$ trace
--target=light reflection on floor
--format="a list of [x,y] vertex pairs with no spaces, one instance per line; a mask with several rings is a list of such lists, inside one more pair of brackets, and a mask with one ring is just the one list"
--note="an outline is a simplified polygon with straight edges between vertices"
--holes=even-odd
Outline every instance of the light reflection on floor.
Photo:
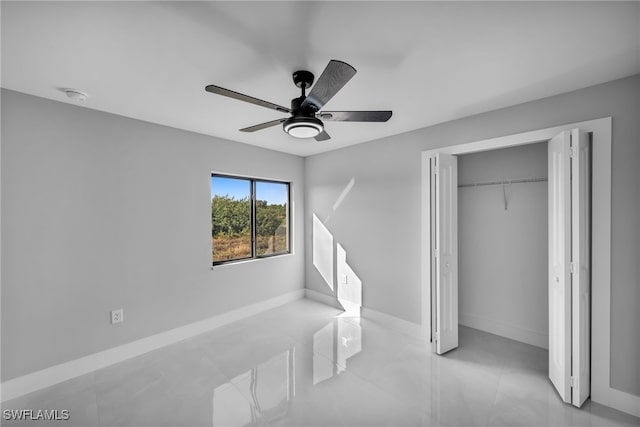
[[[286,416],[292,400],[295,396],[295,346],[269,360],[249,370],[215,389],[213,397],[213,426],[269,424]],[[362,350],[362,336],[359,318],[335,318],[313,335],[313,385],[338,375],[346,369],[348,359]]]
[[233,379],[229,382],[215,388],[213,394],[213,426],[221,426],[266,424],[282,418],[288,413],[289,405],[295,394],[295,371],[294,356],[295,348],[292,348],[253,368]]
[[336,318],[313,335],[313,348],[314,352],[313,367],[313,383],[316,384],[339,374],[347,368],[347,360],[362,350],[362,332],[359,318]]

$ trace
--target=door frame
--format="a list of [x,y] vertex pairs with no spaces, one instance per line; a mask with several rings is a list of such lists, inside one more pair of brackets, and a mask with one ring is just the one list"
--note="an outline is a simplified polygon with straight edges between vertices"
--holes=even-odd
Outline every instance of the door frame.
[[592,134],[592,223],[599,226],[592,229],[591,242],[591,288],[592,292],[591,333],[591,365],[598,369],[591,369],[591,400],[633,414],[637,414],[640,398],[610,387],[610,309],[611,287],[611,161],[612,117],[605,117],[598,119],[573,123],[537,130],[422,151],[421,202],[421,288],[422,292],[421,307],[422,320],[421,327],[422,335],[429,341],[431,337],[430,248],[431,235],[430,222],[430,199],[431,195],[429,169],[429,158],[436,153],[459,155],[548,141],[562,131],[579,128]]

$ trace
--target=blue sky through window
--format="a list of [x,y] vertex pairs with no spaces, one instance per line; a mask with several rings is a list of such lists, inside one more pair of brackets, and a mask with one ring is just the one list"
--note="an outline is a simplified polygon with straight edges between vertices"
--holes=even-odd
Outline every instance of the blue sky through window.
[[211,199],[216,195],[233,197],[236,201],[250,196],[250,181],[243,179],[236,179],[224,177],[212,177],[211,178]]
[[[211,176],[211,199],[216,195],[221,196],[227,195],[238,200],[250,196],[250,181],[245,179],[239,179],[216,176]],[[277,204],[282,205],[287,203],[287,188],[286,184],[258,181],[256,183],[256,196],[258,200],[265,200],[270,204]]]

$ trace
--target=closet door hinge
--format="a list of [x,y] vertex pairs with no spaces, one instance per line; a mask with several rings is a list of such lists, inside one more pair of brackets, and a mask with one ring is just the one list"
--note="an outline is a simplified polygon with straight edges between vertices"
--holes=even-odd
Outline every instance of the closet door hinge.
[[575,150],[573,149],[575,148],[569,148],[569,157],[572,158],[574,157]]
[[436,341],[439,341],[440,339],[440,335],[439,331],[436,331],[434,335]]
[[570,378],[570,387],[575,388],[576,384],[575,378],[572,375]]
[[572,262],[571,261],[569,265],[570,273],[573,274],[574,272],[574,263]]

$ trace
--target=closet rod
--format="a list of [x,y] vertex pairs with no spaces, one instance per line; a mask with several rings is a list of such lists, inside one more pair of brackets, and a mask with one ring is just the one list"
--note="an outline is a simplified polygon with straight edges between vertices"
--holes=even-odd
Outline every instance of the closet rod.
[[542,182],[548,181],[548,178],[534,178],[530,179],[526,179],[508,180],[496,181],[476,183],[464,184],[458,185],[458,188],[469,187],[487,186],[492,185],[515,184],[519,183]]

